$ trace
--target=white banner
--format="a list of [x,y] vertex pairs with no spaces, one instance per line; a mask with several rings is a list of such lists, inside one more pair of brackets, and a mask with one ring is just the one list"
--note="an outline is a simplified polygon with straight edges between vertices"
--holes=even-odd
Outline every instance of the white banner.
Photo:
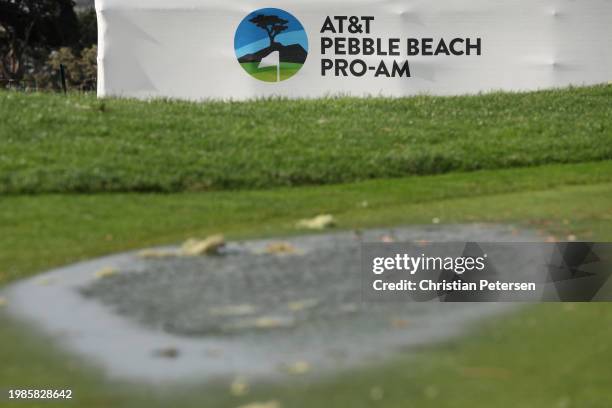
[[612,1],[608,0],[324,0],[269,0],[265,2],[246,0],[96,0],[99,29],[99,96],[166,97],[189,99],[244,99],[273,96],[298,97],[319,97],[338,94],[358,96],[372,95],[401,96],[418,94],[451,95],[496,90],[516,91],[607,82],[612,80]]

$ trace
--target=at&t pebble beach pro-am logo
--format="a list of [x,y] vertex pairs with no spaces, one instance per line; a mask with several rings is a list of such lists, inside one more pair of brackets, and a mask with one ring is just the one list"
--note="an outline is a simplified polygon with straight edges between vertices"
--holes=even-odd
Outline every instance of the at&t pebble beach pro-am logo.
[[244,70],[253,77],[259,80],[267,82],[279,82],[291,78],[301,69],[305,62],[308,54],[308,38],[303,26],[294,16],[283,10],[275,8],[263,8],[255,11],[245,17],[238,27],[235,35],[234,46],[238,61]]

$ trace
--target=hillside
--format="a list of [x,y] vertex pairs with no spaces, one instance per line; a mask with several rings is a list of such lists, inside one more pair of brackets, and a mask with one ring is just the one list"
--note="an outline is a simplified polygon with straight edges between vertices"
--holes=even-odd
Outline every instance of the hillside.
[[275,42],[273,45],[252,54],[245,55],[239,59],[239,63],[260,62],[264,58],[277,50],[279,53],[280,62],[291,63],[304,64],[307,57],[307,53],[302,46],[298,44],[294,44],[286,46]]
[[337,183],[379,178],[540,165],[552,163],[573,163],[612,159],[612,85],[518,94],[496,93],[480,96],[352,99],[294,100],[273,99],[239,103],[192,103],[160,101],[146,102],[112,99],[98,100],[92,95],[78,95],[0,93],[0,181],[0,193],[85,192],[125,192],[132,191],[165,192],[260,188]]

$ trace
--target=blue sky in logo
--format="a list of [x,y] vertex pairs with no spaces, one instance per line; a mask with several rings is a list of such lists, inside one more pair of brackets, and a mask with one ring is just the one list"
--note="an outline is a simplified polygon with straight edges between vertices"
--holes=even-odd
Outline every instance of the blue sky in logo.
[[275,15],[283,19],[288,20],[288,30],[280,34],[276,37],[275,41],[284,45],[299,44],[308,52],[308,41],[307,36],[302,25],[294,16],[283,10],[275,8],[265,8],[254,11],[245,18],[238,27],[235,35],[234,46],[238,58],[247,54],[259,51],[269,45],[269,38],[264,30],[249,22],[249,20],[259,14],[271,15]]

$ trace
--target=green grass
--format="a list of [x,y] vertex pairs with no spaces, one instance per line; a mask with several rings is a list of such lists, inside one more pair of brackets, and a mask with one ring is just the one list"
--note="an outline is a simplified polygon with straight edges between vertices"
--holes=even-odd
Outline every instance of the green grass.
[[[245,71],[257,79],[266,82],[277,82],[278,76],[276,67],[269,67],[259,68],[259,63],[242,63],[241,65]],[[303,64],[281,62],[280,71],[280,77],[281,81],[287,80],[293,76],[302,68]]]
[[190,103],[161,101],[99,100],[87,95],[23,94],[0,92],[0,194],[65,192],[167,192],[262,188],[351,182],[360,180],[539,165],[554,163],[573,163],[612,159],[612,86],[602,86],[517,94],[495,93],[479,96],[352,99],[340,98],[317,100],[263,100],[245,103]]
[[[191,103],[160,101],[98,100],[86,95],[21,94],[0,92],[0,273],[1,286],[57,266],[120,251],[176,242],[220,232],[234,239],[302,233],[294,228],[297,219],[324,213],[334,213],[343,229],[430,223],[436,217],[443,223],[488,222],[512,223],[563,239],[572,234],[583,240],[612,241],[612,85],[517,94],[492,94],[474,97],[382,99],[334,99],[306,101],[266,100],[244,103]],[[28,407],[46,406],[107,407],[236,407],[251,401],[279,400],[284,408],[318,407],[451,408],[575,408],[605,408],[612,407],[611,376],[608,361],[612,351],[612,305],[541,305],[477,326],[463,339],[398,355],[393,362],[310,383],[297,379],[282,385],[256,384],[248,398],[230,398],[226,384],[194,384],[171,388],[110,382],[95,366],[86,366],[74,356],[59,351],[54,342],[7,318],[0,307],[0,393],[9,388],[73,388],[76,400],[69,403],[26,403]],[[384,390],[384,399],[374,402],[368,397],[373,386]],[[12,405],[0,394],[0,406],[25,406],[23,402]]]
[[[0,199],[1,251],[0,266],[5,282],[36,273],[48,267],[119,250],[178,241],[191,235],[200,236],[223,231],[234,237],[262,236],[295,233],[294,220],[322,212],[333,212],[343,228],[428,223],[436,216],[446,223],[471,222],[506,222],[524,225],[561,238],[572,233],[582,239],[612,241],[612,162],[537,167],[392,180],[371,181],[347,185],[256,191],[204,193],[9,196]],[[362,369],[313,383],[296,380],[283,385],[256,384],[248,398],[230,398],[227,384],[196,384],[175,388],[137,386],[108,381],[95,367],[84,367],[72,356],[61,353],[45,339],[32,336],[29,328],[15,324],[0,314],[0,387],[73,387],[77,399],[70,404],[32,403],[28,407],[44,406],[113,407],[236,407],[251,401],[279,400],[284,408],[317,407],[372,407],[529,408],[552,407],[608,408],[612,403],[608,357],[612,351],[612,306],[590,304],[586,305],[541,305],[528,308],[524,312],[475,327],[473,333],[461,340],[399,355],[393,362],[369,369]],[[384,389],[384,400],[374,402],[368,397],[372,386]],[[24,406],[6,403],[0,400],[0,405]]]
[[[343,228],[367,227],[416,223],[429,223],[433,217],[441,218],[443,222],[503,221],[524,223],[533,220],[568,217],[595,217],[601,224],[588,227],[599,231],[610,226],[604,217],[612,199],[595,202],[587,191],[584,200],[575,197],[571,204],[549,201],[531,209],[524,204],[521,212],[514,211],[511,193],[518,193],[523,201],[530,197],[529,191],[540,192],[575,186],[573,192],[591,188],[598,192],[606,192],[612,180],[612,161],[570,165],[554,165],[537,168],[472,172],[391,180],[375,180],[345,185],[252,191],[168,194],[122,194],[7,196],[0,199],[0,249],[0,285],[50,267],[117,251],[184,240],[192,236],[203,236],[221,232],[233,237],[255,236],[298,233],[294,227],[296,220],[322,213],[332,213],[338,217]],[[459,211],[454,211],[449,200],[463,201],[467,199]],[[573,226],[580,237],[591,239],[581,228]],[[565,215],[555,212],[560,203],[565,205]],[[484,202],[492,206],[499,202],[499,207],[479,208]],[[558,233],[570,235],[569,226]],[[467,204],[475,206],[466,212]]]

